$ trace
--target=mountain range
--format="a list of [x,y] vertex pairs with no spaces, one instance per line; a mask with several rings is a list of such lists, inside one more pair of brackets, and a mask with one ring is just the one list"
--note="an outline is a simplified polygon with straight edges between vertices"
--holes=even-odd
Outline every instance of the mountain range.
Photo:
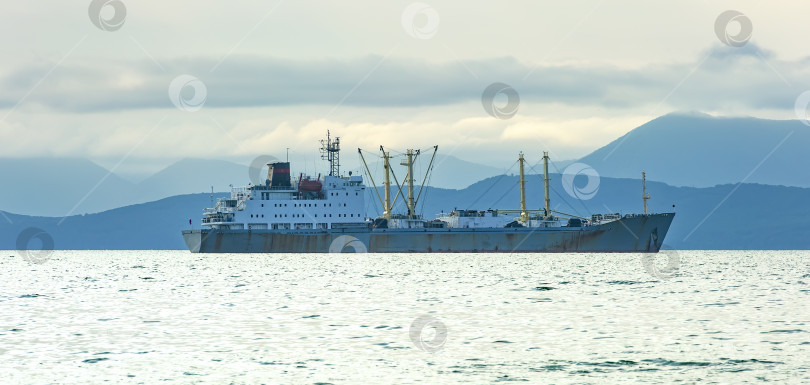
[[[802,165],[810,163],[807,146],[810,141],[810,127],[799,121],[715,117],[698,113],[674,113],[654,119],[580,159],[553,163],[561,173],[571,163],[584,163],[600,176],[599,193],[591,200],[577,200],[566,193],[560,174],[552,174],[552,201],[556,210],[586,216],[593,212],[637,212],[641,211],[640,171],[647,171],[652,211],[671,211],[673,204],[678,213],[667,241],[672,247],[717,249],[808,248],[807,199],[810,195],[810,170]],[[177,232],[188,225],[188,219],[199,219],[202,208],[210,206],[211,190],[226,191],[229,185],[246,185],[251,179],[251,174],[262,175],[264,171],[224,160],[183,159],[136,183],[129,181],[86,159],[0,159],[0,228],[4,229],[0,248],[14,248],[15,238],[23,226],[36,225],[52,233],[62,248],[183,248]],[[503,174],[504,170],[439,154],[434,173],[425,192],[423,211],[429,218],[441,210],[457,208],[517,208],[517,177]],[[529,205],[541,207],[540,175],[528,176]],[[367,215],[374,216],[380,211],[376,195],[369,190]],[[379,161],[370,160],[369,169],[379,170]],[[578,175],[573,183],[582,186],[584,175]]]
[[676,113],[660,117],[636,128],[605,146],[578,160],[593,167],[601,176],[638,178],[642,170],[646,171],[650,180],[662,181],[674,186],[708,187],[723,184],[742,182],[803,187],[810,187],[810,169],[801,166],[810,163],[810,127],[799,120],[770,120],[747,117],[714,117],[699,113]]
[[[716,117],[698,113],[673,113],[653,120],[632,130],[603,147],[579,159],[565,161],[554,160],[552,171],[563,172],[566,165],[576,162],[587,164],[603,177],[638,178],[641,171],[646,171],[649,180],[664,182],[672,186],[705,187],[740,182],[803,187],[810,187],[810,169],[801,165],[810,163],[810,153],[806,150],[810,141],[810,127],[797,120],[776,120]],[[78,213],[94,213],[128,205],[147,202],[175,195],[228,190],[228,185],[241,186],[250,182],[250,166],[223,160],[199,159],[183,159],[138,182],[132,182],[86,159],[0,159],[0,210],[30,215],[61,216]],[[440,154],[436,158],[433,174],[428,183],[435,188],[462,189],[484,178],[502,174],[506,170]],[[369,159],[369,166],[374,173],[381,169],[379,160]],[[252,170],[256,176],[267,171]],[[512,158],[502,164],[513,164]]]

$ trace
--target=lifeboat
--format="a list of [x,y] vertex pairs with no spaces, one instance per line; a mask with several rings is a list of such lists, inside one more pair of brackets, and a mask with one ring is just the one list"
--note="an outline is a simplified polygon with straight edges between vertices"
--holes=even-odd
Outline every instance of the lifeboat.
[[319,176],[318,180],[313,180],[308,177],[300,178],[299,187],[299,191],[304,192],[320,192],[322,188],[322,184]]

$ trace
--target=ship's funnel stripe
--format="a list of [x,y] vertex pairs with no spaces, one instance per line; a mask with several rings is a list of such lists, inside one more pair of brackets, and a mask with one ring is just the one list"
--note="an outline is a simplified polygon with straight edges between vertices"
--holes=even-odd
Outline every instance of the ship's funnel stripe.
[[290,162],[277,162],[269,165],[272,171],[271,186],[282,187],[291,187],[290,168]]

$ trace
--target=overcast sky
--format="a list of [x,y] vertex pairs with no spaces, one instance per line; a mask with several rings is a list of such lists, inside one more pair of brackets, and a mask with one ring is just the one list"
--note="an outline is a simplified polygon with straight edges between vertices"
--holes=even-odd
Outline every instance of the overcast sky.
[[[556,160],[581,157],[652,118],[674,111],[700,111],[718,115],[795,119],[794,100],[810,87],[810,69],[806,41],[810,3],[746,1],[523,1],[495,2],[441,1],[418,3],[406,1],[161,1],[103,0],[8,2],[0,4],[1,61],[0,69],[0,157],[86,157],[122,173],[146,172],[184,157],[227,159],[246,162],[261,153],[281,156],[289,146],[292,159],[312,159],[327,128],[340,137],[353,158],[357,147],[424,148],[438,143],[441,151],[467,160],[511,164],[518,150],[538,156],[547,149]],[[483,91],[492,83],[505,83],[520,97],[515,115],[506,92],[496,93],[493,104],[507,116],[493,117],[482,104]],[[730,40],[718,36],[718,17],[727,10],[740,11],[724,30]]]

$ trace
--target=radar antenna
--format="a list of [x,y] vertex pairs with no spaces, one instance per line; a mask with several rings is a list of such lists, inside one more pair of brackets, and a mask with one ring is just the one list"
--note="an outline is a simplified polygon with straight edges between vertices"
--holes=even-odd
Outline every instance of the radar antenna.
[[321,158],[328,161],[330,166],[329,176],[340,176],[339,170],[340,166],[339,156],[340,146],[339,137],[336,137],[332,142],[329,130],[327,132],[327,139],[320,141],[322,145],[320,150],[321,154]]

